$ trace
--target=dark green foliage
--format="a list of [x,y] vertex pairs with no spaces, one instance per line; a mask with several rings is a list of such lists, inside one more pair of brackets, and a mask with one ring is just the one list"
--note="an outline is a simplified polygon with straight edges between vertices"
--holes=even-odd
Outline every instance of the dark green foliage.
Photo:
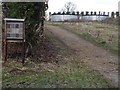
[[119,17],[119,12],[116,12],[116,16]]
[[43,18],[44,14],[45,16],[45,11],[47,8],[45,2],[33,2],[35,3],[31,2],[25,2],[27,3],[23,2],[7,2],[2,4],[4,5],[2,6],[3,8],[4,17],[11,18],[18,18],[23,19],[23,18],[25,19],[25,23],[26,27],[25,26],[26,34],[26,40],[32,44],[33,46],[36,42],[38,37],[36,37],[37,33],[36,35],[36,30],[38,27]]
[[108,17],[110,13],[108,11]]
[[86,15],[89,15],[89,13],[90,12],[86,11]]
[[49,15],[51,15],[51,12],[49,12]]
[[84,12],[81,12],[82,17],[84,14]]
[[70,14],[70,12],[66,12],[66,14]]
[[93,15],[93,12],[91,10],[91,15]]
[[72,15],[75,15],[75,12],[73,10]]
[[51,15],[56,15],[56,12],[55,12]]
[[115,13],[113,11],[111,14],[112,19],[113,18],[114,18]]
[[103,12],[103,15],[105,15],[105,12]]
[[96,13],[98,12],[94,12],[94,15],[98,14]]
[[101,15],[101,12],[99,10],[99,15]]
[[65,13],[66,12],[62,12],[63,16]]
[[78,16],[80,14],[78,10],[77,13]]
[[60,12],[56,13],[60,15],[62,13]]

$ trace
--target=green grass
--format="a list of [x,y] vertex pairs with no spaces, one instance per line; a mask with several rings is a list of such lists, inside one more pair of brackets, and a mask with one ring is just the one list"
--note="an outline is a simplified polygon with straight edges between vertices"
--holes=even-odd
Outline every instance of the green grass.
[[115,28],[105,27],[100,26],[102,27],[99,26],[96,26],[96,29],[103,29],[110,30],[117,31],[119,30]]
[[61,26],[58,24],[49,24],[47,25],[57,26]]
[[[49,39],[50,42],[53,43],[54,47],[59,47],[59,53],[62,57],[59,59],[61,60],[58,64],[53,62],[54,63],[44,62],[38,63],[32,62],[30,58],[26,58],[25,64],[24,67],[21,63],[14,61],[16,60],[9,60],[5,66],[3,66],[3,76],[2,74],[3,80],[3,88],[42,88],[114,88],[115,86],[114,84],[109,81],[108,81],[97,71],[93,70],[82,62],[81,60],[82,58],[75,55],[72,50],[65,45],[57,38],[50,33],[48,32],[46,32],[47,37],[45,38]],[[28,69],[36,71],[37,72],[28,72],[20,74],[10,73],[10,71],[16,69],[16,68],[22,70]]]
[[[71,27],[73,26],[63,24],[61,23],[56,24],[52,23],[53,24],[50,23],[46,23],[50,25],[57,26],[58,26],[67,30],[73,33],[74,33],[82,38],[86,39],[85,40],[89,41],[94,44],[105,49],[110,51],[111,52],[115,54],[118,54],[119,50],[118,51],[118,47],[116,47],[116,46],[112,44],[106,43],[106,41],[98,38],[95,38],[88,33],[84,33],[77,30],[74,29],[76,28]],[[107,27],[95,26],[97,31],[97,29],[100,29],[110,30],[119,31],[116,29]],[[93,25],[94,27],[94,24]]]
[[107,43],[105,43],[107,42],[103,40],[98,38],[97,39],[93,37],[89,34],[88,33],[84,33],[82,36],[83,38],[98,46],[110,51],[111,52],[115,54],[118,54],[118,47],[113,46]]
[[96,73],[96,71],[89,70],[85,65],[81,65],[80,67],[76,67],[74,66],[69,68],[67,67],[65,68],[70,69],[72,70],[69,72],[66,70],[65,69],[61,70],[62,69],[57,67],[52,69],[55,72],[50,72],[45,70],[45,71],[40,72],[36,74],[37,73],[27,73],[19,75],[7,73],[3,73],[3,87],[10,88],[10,87],[15,88],[34,88],[32,87],[37,88],[84,88],[82,87],[89,88],[96,88],[96,87],[100,88],[105,87],[109,88],[110,87],[115,87],[113,86],[103,78],[103,76],[98,73]]

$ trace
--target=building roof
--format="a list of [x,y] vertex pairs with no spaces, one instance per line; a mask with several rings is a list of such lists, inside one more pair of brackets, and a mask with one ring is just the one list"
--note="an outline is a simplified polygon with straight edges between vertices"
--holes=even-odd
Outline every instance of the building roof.
[[25,21],[25,19],[21,19],[11,18],[4,18],[5,21]]

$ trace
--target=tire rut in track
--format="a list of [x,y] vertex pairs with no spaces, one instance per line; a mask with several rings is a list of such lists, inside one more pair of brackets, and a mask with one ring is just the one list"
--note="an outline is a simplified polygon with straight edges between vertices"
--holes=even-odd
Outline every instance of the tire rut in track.
[[97,70],[109,80],[116,84],[117,86],[118,84],[118,56],[110,53],[110,52],[107,51],[99,47],[98,47],[87,41],[68,31],[62,28],[56,26],[46,25],[47,30],[48,30],[58,38],[66,45],[72,49],[76,51],[74,52],[79,56],[77,57],[81,57],[83,58],[82,60],[83,62],[88,64],[89,65],[94,69]]

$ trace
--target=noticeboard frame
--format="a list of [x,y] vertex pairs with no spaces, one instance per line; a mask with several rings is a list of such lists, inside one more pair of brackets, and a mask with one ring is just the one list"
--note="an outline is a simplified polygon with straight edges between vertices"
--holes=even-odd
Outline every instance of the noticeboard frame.
[[[4,50],[3,48],[4,55],[3,53],[4,57],[4,63],[8,62],[7,61],[7,48],[8,50],[7,45],[9,43],[22,43],[23,45],[22,53],[23,59],[22,57],[22,62],[24,65],[25,57],[25,19],[21,19],[9,18],[5,18],[3,19],[4,21],[4,28],[3,32],[4,30],[3,37],[4,35],[3,40],[3,44],[4,48],[3,46]],[[22,21],[23,25],[23,39],[7,39],[7,22],[14,22],[12,23],[16,22],[20,22],[21,23]]]
[[[9,18],[4,18],[5,28],[5,30],[4,37],[5,35],[4,39],[5,38],[7,42],[25,42],[25,19],[21,19]],[[15,38],[11,39],[13,38],[9,39],[7,37],[7,23],[9,22],[12,23],[10,22],[15,23],[23,23],[23,39],[16,39]]]

